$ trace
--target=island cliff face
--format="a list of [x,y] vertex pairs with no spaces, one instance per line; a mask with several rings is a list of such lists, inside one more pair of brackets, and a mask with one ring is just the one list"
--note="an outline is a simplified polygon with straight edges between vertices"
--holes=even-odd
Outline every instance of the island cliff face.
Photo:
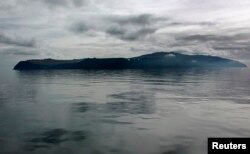
[[51,69],[155,69],[170,68],[174,69],[181,68],[201,68],[206,67],[210,68],[219,67],[246,67],[246,65],[236,61],[219,57],[214,56],[196,55],[186,55],[174,52],[159,52],[155,53],[149,54],[131,58],[91,58],[72,60],[56,60],[52,59],[34,60],[21,61],[13,68],[16,70],[28,70]]

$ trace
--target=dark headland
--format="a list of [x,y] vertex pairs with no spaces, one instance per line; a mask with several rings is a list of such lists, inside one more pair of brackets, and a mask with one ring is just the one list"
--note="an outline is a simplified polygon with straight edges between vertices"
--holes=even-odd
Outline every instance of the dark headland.
[[57,60],[51,59],[33,60],[21,61],[13,68],[16,70],[28,70],[51,69],[156,69],[169,68],[173,69],[182,68],[201,68],[206,67],[210,68],[225,67],[246,67],[246,65],[237,61],[232,60],[214,56],[198,55],[187,55],[179,53],[173,52],[155,52],[157,53],[148,54],[136,57],[128,58],[91,58],[72,60]]

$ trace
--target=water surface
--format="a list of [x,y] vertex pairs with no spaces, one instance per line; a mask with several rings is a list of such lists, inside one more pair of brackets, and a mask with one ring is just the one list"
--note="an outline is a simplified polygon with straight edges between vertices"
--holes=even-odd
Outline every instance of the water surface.
[[176,71],[158,70],[130,70],[96,71],[71,70],[35,71],[14,71],[10,70],[0,74],[0,153],[14,154],[12,153],[25,154],[63,153],[80,154],[85,153],[104,154],[205,154],[207,149],[207,137],[250,137],[250,69],[242,69],[198,70],[180,70]]

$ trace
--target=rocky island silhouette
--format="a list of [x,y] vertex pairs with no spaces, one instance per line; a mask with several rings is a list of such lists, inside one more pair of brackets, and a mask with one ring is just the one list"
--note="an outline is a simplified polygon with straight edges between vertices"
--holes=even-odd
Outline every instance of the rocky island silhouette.
[[186,68],[204,68],[233,67],[246,67],[246,65],[240,62],[233,60],[219,57],[215,56],[203,55],[188,55],[175,52],[158,52],[154,53],[148,54],[130,58],[88,58],[84,59],[64,60],[46,59],[36,60],[32,60],[20,61],[14,68],[14,70],[32,70],[53,69],[160,69],[169,68],[173,69]]

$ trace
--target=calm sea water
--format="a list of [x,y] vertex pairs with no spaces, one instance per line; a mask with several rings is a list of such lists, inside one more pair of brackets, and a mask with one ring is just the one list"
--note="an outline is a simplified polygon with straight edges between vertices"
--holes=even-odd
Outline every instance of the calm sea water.
[[250,137],[250,69],[222,69],[220,70],[181,70],[177,71],[155,70],[86,71],[78,70],[44,71],[14,71],[10,70],[0,75],[0,153],[11,154],[53,154],[84,154],[192,154],[202,154],[207,152],[207,137]]

